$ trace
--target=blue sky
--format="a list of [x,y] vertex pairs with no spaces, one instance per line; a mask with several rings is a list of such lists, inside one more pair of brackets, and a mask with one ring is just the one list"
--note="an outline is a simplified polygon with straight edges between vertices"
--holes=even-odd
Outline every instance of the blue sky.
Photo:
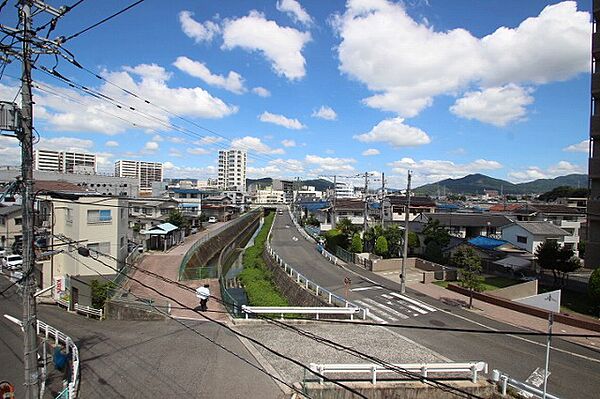
[[[102,170],[110,171],[116,159],[139,159],[165,162],[165,176],[200,178],[215,177],[216,150],[233,146],[249,149],[249,177],[315,177],[334,174],[351,175],[367,171],[385,172],[389,186],[404,186],[407,168],[413,170],[415,185],[477,172],[517,182],[586,171],[590,93],[590,2],[438,0],[266,1],[146,1],[114,19],[63,44],[81,64],[119,87],[106,83],[60,59],[55,69],[72,80],[140,111],[134,113],[80,92],[41,72],[35,70],[35,126],[40,135],[40,147],[78,149],[98,153]],[[61,19],[51,37],[68,36],[124,7],[125,3],[117,0],[94,2],[87,0]],[[13,100],[19,68],[16,61],[7,67],[0,83],[0,100]],[[0,137],[0,164],[18,163],[18,148],[13,140]],[[0,15],[0,22],[14,27],[16,19],[15,1],[10,1]],[[56,62],[53,56],[41,56],[37,64],[52,68]],[[124,87],[155,105],[147,105],[118,89]],[[48,20],[38,15],[34,27]],[[59,7],[62,3],[51,0],[47,3]]]

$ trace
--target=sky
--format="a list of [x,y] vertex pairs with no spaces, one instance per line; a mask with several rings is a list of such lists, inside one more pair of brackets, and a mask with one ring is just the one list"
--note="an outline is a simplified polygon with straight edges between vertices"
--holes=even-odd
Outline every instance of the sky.
[[[314,178],[335,175],[352,176],[362,173],[385,174],[387,187],[405,187],[407,170],[413,171],[413,186],[477,172],[516,183],[587,171],[590,100],[591,30],[590,1],[490,0],[388,0],[168,1],[147,0],[120,15],[62,44],[87,71],[78,68],[64,58],[40,54],[34,72],[34,125],[39,136],[38,148],[81,150],[98,154],[99,170],[111,173],[115,160],[134,159],[163,162],[166,177],[207,179],[216,175],[218,149],[240,148],[249,150],[248,177]],[[122,9],[128,2],[86,0],[60,19],[50,38],[67,37]],[[0,101],[13,101],[17,93],[20,64],[16,59],[7,65],[0,81]],[[20,163],[20,150],[15,139],[0,136],[0,166]],[[14,27],[18,16],[13,0],[0,13],[0,23]],[[54,69],[75,84],[75,88],[44,72],[42,68]],[[40,14],[34,17],[33,27],[43,25],[50,17]],[[95,96],[76,88],[86,86]],[[56,8],[65,3],[48,0]]]

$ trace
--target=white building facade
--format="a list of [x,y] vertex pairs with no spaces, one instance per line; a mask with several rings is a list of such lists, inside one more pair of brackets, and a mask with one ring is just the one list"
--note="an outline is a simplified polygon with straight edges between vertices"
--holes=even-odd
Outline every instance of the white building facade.
[[43,171],[67,173],[84,173],[93,174],[97,173],[97,162],[95,154],[70,151],[58,151],[42,149],[34,149],[34,170]]
[[163,167],[162,163],[156,162],[135,161],[129,160],[120,160],[115,163],[115,176],[120,177],[125,177],[136,178],[139,183],[139,190],[140,194],[152,194],[152,182],[161,182],[163,178]]
[[247,152],[243,150],[232,149],[230,150],[220,150],[218,157],[218,187],[223,190],[247,191],[246,182],[247,158]]

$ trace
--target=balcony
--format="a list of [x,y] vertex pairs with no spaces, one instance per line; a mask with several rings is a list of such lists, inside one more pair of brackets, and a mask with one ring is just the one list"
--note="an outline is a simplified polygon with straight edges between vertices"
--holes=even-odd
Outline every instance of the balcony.
[[589,161],[589,177],[593,179],[597,179],[600,178],[600,158],[589,158],[588,163]]

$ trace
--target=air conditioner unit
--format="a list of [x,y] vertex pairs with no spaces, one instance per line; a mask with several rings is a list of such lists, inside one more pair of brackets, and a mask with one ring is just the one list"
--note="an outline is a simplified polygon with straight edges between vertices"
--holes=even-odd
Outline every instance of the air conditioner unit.
[[50,221],[42,221],[42,227],[46,228],[50,228],[51,227],[50,225]]

